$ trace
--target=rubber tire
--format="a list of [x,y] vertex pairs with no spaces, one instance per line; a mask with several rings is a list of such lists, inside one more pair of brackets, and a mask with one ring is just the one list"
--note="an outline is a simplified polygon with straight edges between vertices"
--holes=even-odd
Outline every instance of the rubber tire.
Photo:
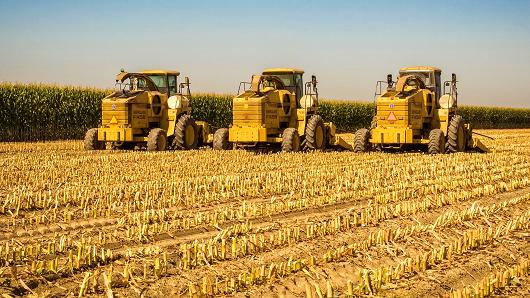
[[[194,119],[189,115],[185,114],[180,117],[177,122],[175,126],[175,131],[173,140],[172,145],[173,149],[178,150],[185,150],[196,149],[198,146],[198,138],[199,140],[198,132],[198,128],[196,124]],[[192,144],[186,144],[186,131],[189,126],[193,126],[194,136],[194,140]]]
[[[166,149],[167,145],[167,135],[166,131],[160,128],[155,128],[150,130],[148,137],[147,146],[147,151],[163,151]],[[159,141],[163,141],[160,144]]]
[[293,128],[288,128],[283,131],[282,138],[281,150],[284,152],[296,152],[300,151],[300,137],[298,132],[297,129]]
[[213,145],[213,149],[216,150],[226,150],[230,149],[229,134],[229,130],[226,128],[221,128],[216,130],[214,134]]
[[98,129],[96,128],[92,128],[87,131],[85,135],[84,142],[84,149],[87,150],[103,150],[107,147],[106,146],[105,142],[99,141],[98,140]]
[[[305,134],[305,149],[316,150],[321,150],[325,149],[326,143],[326,130],[322,119],[320,115],[312,115],[306,125]],[[319,128],[322,130],[322,135],[323,135],[321,144],[317,144],[316,135]]]
[[450,123],[448,129],[446,145],[446,151],[450,153],[461,152],[465,151],[466,143],[466,139],[464,125],[464,121],[461,115],[456,115],[451,118]]
[[443,133],[441,129],[432,129],[429,134],[428,153],[431,154],[443,154],[445,151],[445,138]]
[[369,141],[370,139],[370,131],[367,129],[364,128],[357,130],[354,137],[354,152],[368,152],[371,146]]

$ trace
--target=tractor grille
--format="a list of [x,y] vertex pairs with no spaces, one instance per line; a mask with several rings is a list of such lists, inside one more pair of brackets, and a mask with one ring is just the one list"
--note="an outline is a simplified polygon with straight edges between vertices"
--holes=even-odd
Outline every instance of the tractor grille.
[[378,126],[391,127],[395,127],[408,126],[409,122],[409,106],[407,102],[401,101],[382,101],[377,103],[377,116]]
[[263,122],[263,109],[262,105],[260,101],[243,100],[239,101],[234,101],[233,106],[233,124],[236,126],[253,126],[257,125],[260,126]]
[[126,103],[106,102],[102,102],[102,125],[124,125],[129,123],[129,118],[128,107]]

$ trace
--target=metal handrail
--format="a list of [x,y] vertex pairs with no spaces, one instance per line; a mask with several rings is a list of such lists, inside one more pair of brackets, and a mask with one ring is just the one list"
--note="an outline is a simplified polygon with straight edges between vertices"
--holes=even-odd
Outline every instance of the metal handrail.
[[251,85],[251,82],[246,82],[242,81],[244,82],[240,82],[238,88],[237,94],[239,95],[240,93],[241,87],[243,84],[243,89],[244,91],[249,90],[245,87],[248,85]]

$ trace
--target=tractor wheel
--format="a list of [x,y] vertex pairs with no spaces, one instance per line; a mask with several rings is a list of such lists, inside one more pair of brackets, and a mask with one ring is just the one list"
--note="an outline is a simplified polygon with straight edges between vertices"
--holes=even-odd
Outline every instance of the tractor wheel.
[[326,141],[326,132],[324,124],[322,119],[320,115],[313,115],[309,120],[306,125],[305,134],[305,145],[306,149],[317,150],[321,150],[325,149]]
[[464,125],[464,121],[461,115],[456,115],[452,117],[452,118],[449,124],[447,135],[446,150],[447,152],[452,153],[457,152],[461,152],[465,150],[466,140]]
[[354,139],[354,152],[365,152],[369,151],[370,147],[370,141],[369,143],[370,137],[370,131],[367,129],[363,128],[356,131]]
[[182,115],[178,120],[175,127],[175,134],[172,143],[173,149],[179,150],[183,150],[196,149],[198,144],[198,128],[196,124],[194,119],[189,115]]
[[297,129],[293,128],[289,128],[285,129],[282,135],[282,143],[281,148],[283,152],[298,152],[300,149],[300,137],[298,132]]
[[214,134],[213,147],[214,150],[226,150],[230,149],[229,136],[229,130],[226,128],[221,128],[216,130]]
[[93,128],[88,130],[85,136],[84,141],[84,149],[87,150],[103,150],[107,147],[106,146],[105,142],[99,141],[98,140],[98,130],[97,128]]
[[167,143],[167,135],[165,130],[159,128],[155,128],[150,130],[148,137],[147,146],[147,151],[163,151],[166,149]]
[[445,138],[443,133],[442,130],[438,129],[432,129],[429,134],[428,153],[431,154],[437,154],[444,153],[445,151]]
[[374,116],[371,123],[370,128],[370,130],[372,130],[376,128],[377,126],[377,116]]

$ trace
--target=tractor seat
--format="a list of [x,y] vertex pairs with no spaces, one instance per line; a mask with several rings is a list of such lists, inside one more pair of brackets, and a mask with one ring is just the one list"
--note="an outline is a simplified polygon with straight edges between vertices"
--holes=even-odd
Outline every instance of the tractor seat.
[[317,97],[314,95],[303,95],[300,100],[300,104],[301,108],[308,108],[315,107],[318,103]]

